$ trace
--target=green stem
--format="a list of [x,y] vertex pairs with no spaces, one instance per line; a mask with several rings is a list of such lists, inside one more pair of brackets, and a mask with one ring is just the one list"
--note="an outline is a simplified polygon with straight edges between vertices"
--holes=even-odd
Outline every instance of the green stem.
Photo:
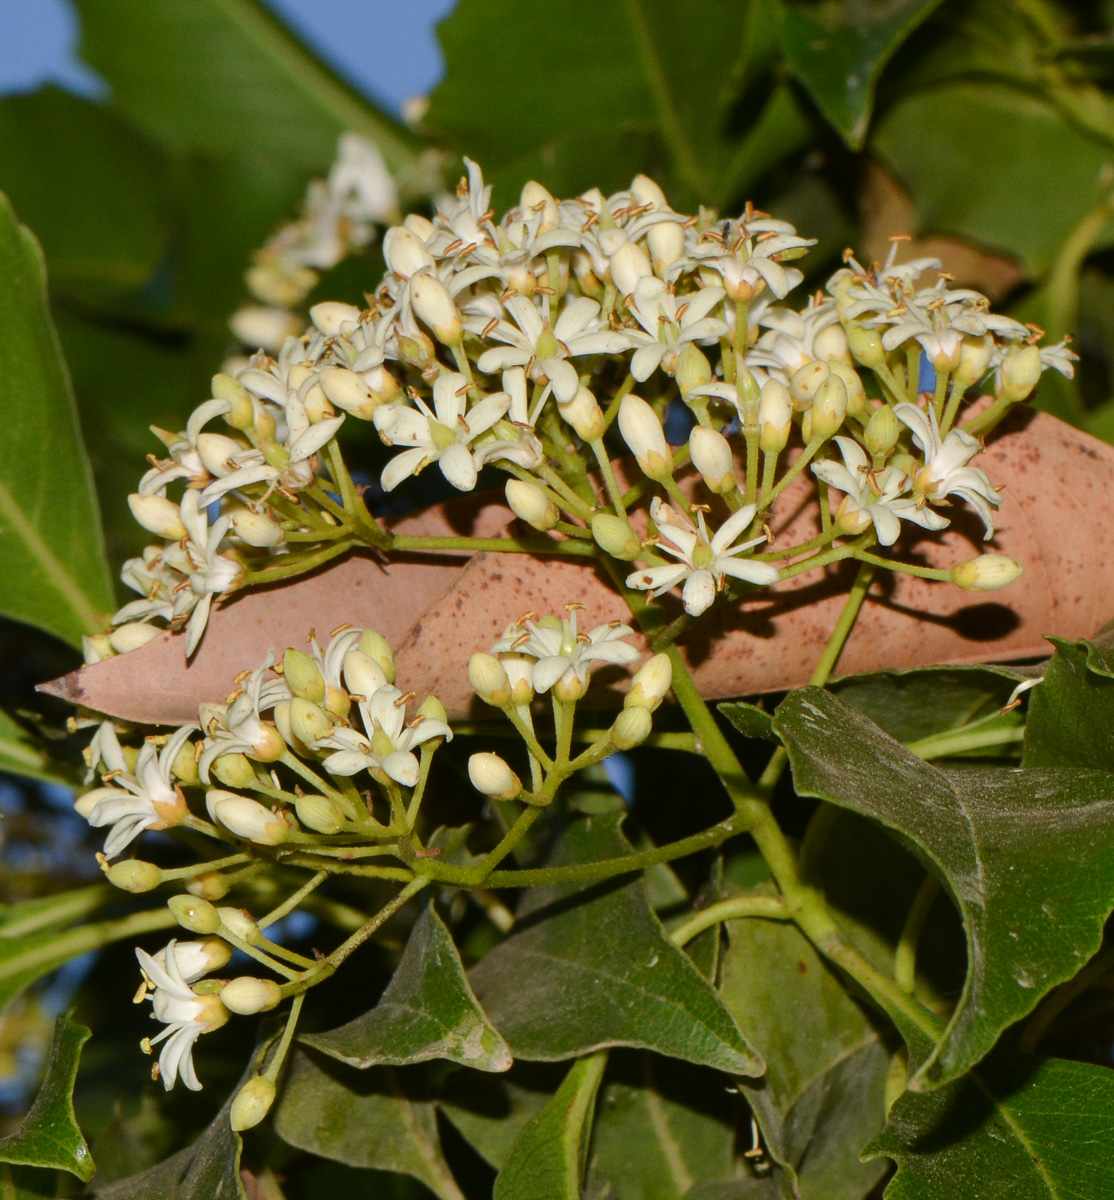
[[431,537],[395,535],[391,550],[417,552],[459,550],[474,553],[484,552],[521,553],[538,555],[594,556],[597,552],[594,543],[572,539],[562,540],[547,537],[529,538],[476,538],[451,536]]
[[814,438],[805,448],[771,491],[764,501],[764,506],[767,510],[782,492],[798,477],[826,441]]
[[896,948],[894,964],[894,979],[898,986],[909,995],[914,994],[916,978],[916,958],[919,941],[926,920],[940,890],[940,884],[935,875],[927,872],[916,894],[905,922]]
[[863,551],[856,551],[854,557],[866,566],[875,567],[936,581],[949,581],[951,576],[950,569],[937,569],[905,564]]
[[[978,728],[983,722],[978,722],[966,727],[934,734],[907,744],[906,748],[924,760],[944,758],[971,751],[1021,743],[1025,737],[1025,726],[1020,725],[1003,728],[984,729]],[[997,720],[998,714],[994,713],[986,721]]]
[[601,439],[589,443],[599,466],[611,504],[619,516],[626,518],[626,510],[623,504],[622,494],[620,490],[609,459],[606,448]]
[[272,1083],[277,1082],[278,1076],[292,1041],[305,997],[305,992],[295,994],[280,1042],[263,1073],[265,1078],[269,1079]]
[[781,898],[747,895],[730,898],[715,904],[694,915],[670,933],[672,940],[679,946],[683,946],[704,930],[722,922],[745,918],[761,918],[769,920],[786,921],[792,918]]
[[347,536],[313,554],[297,558],[293,563],[284,563],[254,571],[245,568],[243,576],[243,587],[257,586],[304,574],[347,552],[359,543],[356,538]]
[[327,872],[318,872],[310,880],[264,917],[258,921],[258,927],[262,930],[277,922],[294,909],[323,882],[329,877]]

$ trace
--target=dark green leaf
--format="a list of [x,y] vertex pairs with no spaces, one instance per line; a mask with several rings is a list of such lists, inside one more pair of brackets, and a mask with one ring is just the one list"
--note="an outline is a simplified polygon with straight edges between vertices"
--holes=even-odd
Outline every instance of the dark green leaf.
[[821,689],[805,688],[791,694],[775,715],[775,727],[787,744],[797,789],[870,816],[902,834],[931,868],[944,879],[960,906],[968,936],[968,977],[961,998],[929,1063],[931,1080],[942,1083],[961,1074],[987,1053],[1005,1027],[1027,1014],[1050,988],[1074,975],[1099,946],[1105,920],[1114,905],[1114,776],[1087,770],[1018,770],[982,767],[948,773],[925,764],[858,713]]
[[437,1099],[439,1108],[483,1159],[497,1169],[502,1167],[523,1128],[535,1118],[551,1099],[563,1077],[561,1065],[529,1063],[518,1061],[507,1073],[496,1076],[464,1070],[454,1071],[440,1090]]
[[1089,768],[1114,773],[1114,679],[1109,674],[1096,672],[1090,665],[1093,660],[1105,667],[1105,660],[1095,648],[1086,642],[1073,643],[1055,638],[1056,652],[1045,667],[1043,681],[1031,691],[1023,761],[1026,767],[1050,767]]
[[1093,1200],[1114,1194],[1114,1163],[1109,1152],[1114,1130],[1114,1071],[1081,1063],[996,1053],[971,1075],[937,1092],[903,1094],[891,1111],[887,1126],[865,1153],[893,1157],[900,1169],[885,1193],[888,1200],[937,1200],[977,1196],[979,1200]]
[[46,782],[72,787],[79,777],[69,771],[65,763],[52,760],[46,748],[21,726],[0,709],[0,770]]
[[[553,885],[532,889],[524,900],[516,930],[471,970],[471,982],[483,1008],[518,1057],[541,1061],[562,1060],[608,1046],[633,1046],[739,1074],[757,1075],[763,1069],[713,990],[685,954],[668,938],[647,902],[639,877],[594,885]],[[552,859],[553,865],[622,856],[631,850],[620,831],[618,817],[591,817],[570,823]]]
[[524,1128],[496,1180],[492,1200],[580,1200],[586,1137],[607,1058],[606,1050],[575,1062],[556,1094],[536,1118]]
[[338,135],[348,129],[375,141],[393,170],[413,163],[415,139],[327,68],[261,4],[251,0],[176,0],[172,3],[151,3],[145,0],[76,0],[83,31],[81,54],[110,83],[115,104],[161,143],[173,148],[236,156],[249,146],[262,156],[314,168],[326,166],[332,159]]
[[469,986],[452,937],[432,905],[428,905],[415,925],[403,956],[388,987],[376,1007],[338,1029],[304,1038],[305,1043],[359,1069],[377,1065],[405,1065],[441,1057],[484,1071],[505,1071],[512,1065],[511,1053],[500,1035],[487,1020]]
[[58,1019],[42,1086],[19,1131],[0,1140],[0,1162],[65,1170],[87,1183],[95,1171],[93,1160],[74,1114],[72,1095],[80,1060],[82,1047],[91,1034],[90,1029],[71,1021],[68,1013],[63,1013]]
[[114,607],[88,464],[78,436],[76,415],[65,367],[47,308],[43,257],[33,236],[17,222],[9,203],[0,195],[0,329],[0,408],[6,415],[4,454],[0,456],[0,613],[38,627],[76,645],[83,635],[95,631],[97,614]]
[[862,147],[870,119],[877,79],[894,52],[941,0],[885,0],[881,3],[861,4],[849,3],[826,9],[832,20],[817,18],[815,5],[807,7],[782,1],[780,16],[782,46],[787,59],[823,113],[853,150]]
[[744,1031],[768,1062],[767,1073],[760,1081],[742,1081],[743,1090],[761,1126],[766,1147],[786,1178],[784,1186],[790,1196],[795,1181],[804,1200],[860,1200],[885,1170],[881,1164],[862,1164],[857,1154],[883,1125],[885,1080],[891,1057],[863,1008],[848,995],[842,983],[793,925],[749,919],[732,922],[722,969],[721,995]]
[[400,1172],[421,1180],[442,1200],[461,1200],[461,1195],[441,1154],[434,1107],[428,1098],[419,1094],[420,1082],[413,1072],[400,1073],[389,1066],[360,1071],[308,1052],[296,1050],[274,1114],[274,1128],[281,1138],[291,1145],[352,1166]]
[[774,742],[779,740],[772,727],[772,715],[756,705],[740,701],[732,701],[718,704],[717,709],[744,737]]
[[37,897],[15,904],[0,906],[0,947],[6,939],[16,938],[67,922],[73,922],[105,906],[109,901],[120,898],[118,891],[108,884],[96,884],[85,888],[75,889],[43,897]]

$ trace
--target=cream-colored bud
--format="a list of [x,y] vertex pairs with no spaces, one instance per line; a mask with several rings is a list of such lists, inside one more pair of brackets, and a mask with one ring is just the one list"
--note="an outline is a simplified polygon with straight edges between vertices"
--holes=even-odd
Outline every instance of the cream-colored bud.
[[611,727],[610,736],[612,745],[619,751],[632,749],[642,743],[652,731],[652,719],[650,710],[640,705],[634,705],[624,708]]
[[371,420],[375,410],[381,402],[380,398],[372,394],[366,382],[357,373],[344,367],[332,366],[321,370],[318,375],[320,385],[324,393],[335,406],[363,420]]
[[510,701],[511,695],[510,685],[506,672],[498,659],[490,654],[478,652],[472,655],[469,664],[469,677],[473,688],[483,701],[495,707],[503,707]]
[[817,394],[822,386],[831,376],[831,369],[827,363],[814,360],[805,364],[795,372],[790,381],[789,389],[795,409],[804,412],[811,407]]
[[659,481],[672,476],[672,455],[666,442],[662,424],[652,407],[639,396],[630,393],[621,401],[618,419],[621,434],[634,455],[640,467],[646,475]]
[[1012,402],[1020,402],[1029,396],[1040,379],[1043,367],[1038,347],[1034,345],[1027,345],[1022,348],[1014,350],[1007,354],[1001,365],[1001,382],[1000,395]]
[[886,353],[882,343],[882,337],[877,330],[852,323],[845,328],[849,349],[854,360],[874,370],[886,362]]
[[286,840],[290,831],[286,823],[271,810],[255,801],[232,792],[219,789],[210,789],[206,794],[206,806],[211,818],[238,837],[265,845],[278,845]]
[[159,627],[138,622],[131,622],[115,627],[108,635],[109,645],[118,654],[124,654],[143,646],[163,632]]
[[221,919],[215,907],[205,899],[186,894],[179,894],[168,899],[167,904],[179,925],[196,933],[203,934],[215,934],[221,925]]
[[659,222],[651,226],[647,232],[646,237],[654,269],[660,276],[664,276],[668,269],[683,256],[685,248],[685,237],[684,230],[680,222],[671,220]]
[[231,407],[225,418],[230,426],[244,430],[252,428],[255,420],[254,406],[250,397],[243,385],[230,375],[223,373],[218,373],[212,377],[211,387],[213,397],[227,402]]
[[270,980],[247,976],[243,976],[233,980],[224,985],[219,994],[222,1002],[230,1011],[242,1015],[252,1015],[275,1008],[282,999],[281,989],[278,984]]
[[762,386],[758,409],[758,418],[760,438],[760,448],[767,453],[779,453],[788,442],[792,427],[792,401],[788,389],[777,379],[771,378]]
[[368,388],[371,396],[377,406],[398,399],[400,391],[398,381],[395,377],[383,364],[358,372]]
[[385,638],[375,630],[368,629],[363,632],[357,649],[369,657],[381,667],[388,684],[394,684],[396,676],[396,670],[393,650]]
[[868,451],[874,456],[887,456],[897,443],[903,428],[901,423],[889,405],[883,405],[874,411],[866,425],[864,433],[864,443]]
[[531,179],[523,186],[520,196],[520,205],[526,214],[540,216],[541,220],[538,226],[538,232],[544,232],[555,227],[559,220],[559,212],[555,199],[543,185]]
[[319,705],[300,697],[296,697],[291,701],[289,716],[291,730],[295,737],[306,746],[313,746],[319,741],[329,736],[333,728],[333,722]]
[[608,425],[593,394],[587,388],[580,386],[570,401],[557,404],[562,417],[585,442],[593,442],[601,439]]
[[[435,696],[426,696],[418,710],[418,715],[426,719],[433,720],[448,724],[448,714],[442,702]],[[434,747],[441,745],[444,738],[429,739],[425,744]]]
[[398,226],[387,231],[383,240],[383,254],[389,268],[397,275],[404,279],[408,279],[417,273],[434,267],[434,260],[426,246],[423,238],[406,226]]
[[844,384],[847,395],[847,415],[863,419],[871,408],[860,375],[854,366],[842,360],[831,360],[828,364],[833,376],[838,377]]
[[610,256],[610,270],[613,282],[620,296],[625,296],[633,293],[640,279],[654,274],[651,264],[644,250],[634,242],[627,240],[617,251]]
[[699,348],[693,342],[687,342],[678,357],[675,373],[676,382],[683,398],[687,396],[694,388],[704,386],[712,382],[713,374],[709,361]]
[[462,338],[462,323],[460,314],[449,292],[436,276],[424,271],[412,277],[410,286],[412,307],[416,316],[431,330],[438,341],[449,346],[459,345]]
[[162,871],[154,864],[139,860],[124,860],[113,865],[105,872],[107,879],[113,886],[132,893],[145,893],[157,887],[162,882]]
[[594,541],[612,557],[629,562],[642,552],[642,544],[627,520],[616,515],[605,513],[597,513],[591,519],[591,529]]
[[223,906],[215,910],[225,931],[252,945],[257,941],[260,932],[258,924],[247,910],[241,907]]
[[511,686],[511,702],[516,705],[528,704],[534,699],[533,673],[536,660],[529,655],[511,651],[500,653],[499,660],[506,672]]
[[84,793],[76,798],[74,802],[74,809],[79,815],[88,820],[94,808],[103,799],[119,795],[118,790],[110,787],[99,787]]
[[188,786],[195,785],[200,781],[200,777],[194,741],[186,740],[179,747],[171,764],[171,772],[174,778]]
[[247,507],[241,507],[234,510],[231,515],[231,522],[237,536],[248,545],[261,548],[272,548],[280,544],[284,539],[284,533],[281,527],[266,514]]
[[965,590],[976,591],[991,591],[1006,587],[1017,579],[1022,572],[1021,566],[1013,559],[1005,555],[990,552],[956,564],[951,570],[950,575],[952,582]]
[[563,703],[576,703],[585,695],[588,684],[588,678],[582,680],[575,670],[568,669],[552,688],[552,694],[559,701]]
[[409,213],[404,218],[402,223],[405,228],[416,235],[423,243],[427,242],[434,232],[434,224],[426,217],[417,213]]
[[656,209],[667,209],[668,205],[665,194],[659,184],[647,175],[640,173],[632,180],[629,190],[640,205],[651,205]]
[[505,487],[505,493],[508,505],[517,517],[540,531],[546,531],[555,527],[560,517],[559,511],[554,503],[537,486],[525,481],[513,479],[508,481]]
[[306,653],[290,647],[283,656],[283,676],[293,696],[319,704],[324,701],[326,693],[325,680],[317,663]]
[[87,665],[93,665],[104,660],[115,656],[116,652],[107,634],[102,633],[89,636],[83,636],[82,643],[83,662]]
[[229,474],[235,469],[235,465],[229,463],[229,459],[244,449],[240,442],[226,435],[213,432],[202,432],[197,438],[196,442],[198,454],[206,470],[215,477],[221,478]]
[[234,879],[217,872],[210,871],[195,876],[186,882],[187,890],[193,895],[211,901],[222,899],[231,889]]
[[[233,953],[232,947],[224,940],[216,936],[208,936],[194,941],[177,941],[173,952],[175,961],[184,978],[191,982],[212,971],[219,969],[228,963]],[[155,954],[155,961],[164,966],[166,962],[166,949]]]
[[248,759],[243,753],[229,753],[217,756],[210,769],[211,773],[220,782],[231,788],[248,788],[257,782],[255,772]]
[[327,336],[334,337],[342,333],[346,325],[356,326],[361,314],[359,309],[352,305],[336,301],[325,301],[312,306],[309,311],[309,317],[318,330]]
[[847,411],[847,391],[841,379],[833,374],[821,385],[816,394],[809,414],[811,418],[811,433],[810,440],[826,440],[834,435],[843,424]]
[[337,803],[328,797],[316,795],[301,795],[295,799],[295,811],[300,822],[308,828],[323,834],[335,834],[345,827],[344,815]]
[[436,352],[432,341],[423,331],[417,330],[411,334],[405,334],[399,333],[397,339],[398,343],[399,359],[405,364],[421,371],[428,369],[435,362]]
[[159,536],[175,542],[185,536],[187,531],[182,521],[178,504],[164,497],[157,495],[144,496],[138,493],[134,493],[128,496],[128,503],[134,518],[142,527]]
[[851,356],[849,350],[847,336],[842,326],[838,322],[827,326],[816,334],[813,340],[813,353],[817,359],[828,362],[838,360],[851,363]]
[[274,1101],[276,1094],[276,1085],[265,1076],[259,1075],[249,1080],[240,1090],[233,1101],[230,1109],[229,1118],[231,1129],[236,1132],[242,1132],[255,1127],[265,1118]]
[[352,650],[345,653],[342,666],[344,680],[349,692],[368,701],[379,688],[387,685],[387,678],[381,667],[371,657],[359,650]]
[[505,761],[498,755],[484,752],[474,754],[469,758],[468,769],[469,777],[476,790],[489,797],[499,800],[512,800],[522,791],[521,780]]
[[958,365],[953,374],[953,386],[965,390],[983,376],[988,369],[995,350],[995,344],[992,334],[985,334],[978,337],[964,337],[961,345]]
[[648,660],[637,670],[633,677],[631,689],[624,701],[624,707],[644,707],[652,712],[659,706],[671,687],[673,674],[671,661],[665,653],[658,653]]
[[735,463],[728,441],[722,434],[708,427],[697,425],[692,430],[689,441],[690,454],[694,465],[711,491],[722,496],[736,487]]
[[282,308],[277,308],[251,305],[238,310],[229,318],[229,325],[235,337],[247,347],[260,349],[277,354],[288,337],[300,335],[303,327],[303,318]]

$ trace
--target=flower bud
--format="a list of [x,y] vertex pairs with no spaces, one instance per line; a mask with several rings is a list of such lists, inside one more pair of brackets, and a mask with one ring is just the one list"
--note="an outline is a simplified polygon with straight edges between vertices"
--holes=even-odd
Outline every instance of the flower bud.
[[244,1084],[232,1102],[229,1115],[231,1129],[236,1132],[242,1132],[255,1127],[265,1118],[274,1101],[276,1094],[276,1085],[265,1076],[257,1075]]
[[813,353],[818,360],[829,362],[835,360],[850,362],[850,356],[847,336],[842,326],[836,322],[827,326],[816,334],[813,340]]
[[272,981],[255,977],[243,976],[230,981],[221,990],[219,994],[222,1002],[230,1011],[242,1015],[252,1015],[272,1009],[280,1003],[282,996],[280,986]]
[[[232,955],[232,947],[224,940],[215,936],[208,936],[195,941],[176,941],[173,948],[174,959],[179,971],[187,982],[194,982],[210,972],[219,969],[228,963]],[[154,955],[155,961],[165,967],[167,954],[167,949],[165,948]]]
[[325,301],[312,306],[309,311],[309,317],[318,330],[330,338],[343,334],[345,325],[357,326],[361,314],[359,309],[352,305],[335,301]]
[[316,795],[301,795],[295,799],[295,811],[300,822],[306,827],[322,834],[334,834],[343,829],[345,824],[344,815],[337,803],[328,797]]
[[583,697],[587,689],[587,678],[582,681],[576,671],[568,668],[552,688],[552,695],[561,703],[575,703]]
[[842,425],[847,413],[847,391],[839,376],[831,375],[817,391],[809,414],[812,418],[810,440],[826,440],[834,435]]
[[864,441],[866,448],[872,455],[882,457],[887,456],[897,443],[902,430],[902,425],[889,405],[883,405],[874,411],[867,423],[864,433]]
[[594,396],[588,389],[581,386],[569,401],[558,404],[560,415],[576,432],[585,442],[593,442],[602,438],[607,426],[604,416]]
[[397,337],[399,360],[405,364],[423,372],[435,362],[435,349],[432,341],[423,331],[417,330],[410,334],[399,333]]
[[397,275],[404,279],[408,279],[417,273],[434,267],[434,260],[421,237],[406,226],[399,226],[387,230],[383,240],[383,254],[389,268]]
[[135,622],[131,622],[116,627],[108,635],[108,640],[111,647],[117,654],[123,654],[139,648],[155,638],[163,631],[156,626]]
[[388,684],[394,684],[396,676],[395,661],[392,648],[384,637],[374,630],[368,629],[363,632],[357,649],[372,659],[382,670]]
[[230,426],[244,431],[253,428],[255,417],[254,406],[248,392],[238,380],[225,373],[218,373],[212,377],[211,388],[213,397],[227,402],[230,406],[230,410],[224,418]]
[[175,542],[185,536],[187,531],[181,519],[179,506],[167,498],[157,495],[144,496],[138,493],[134,493],[128,496],[128,503],[134,518],[142,527],[159,536]]
[[283,672],[284,678],[293,696],[319,704],[324,701],[326,693],[325,680],[316,662],[306,653],[289,647],[283,657]]
[[241,443],[226,435],[213,432],[203,432],[198,435],[196,444],[199,458],[210,475],[221,479],[236,468],[227,461],[233,456],[240,453],[244,448]]
[[387,685],[387,679],[381,667],[371,657],[359,650],[350,650],[344,654],[342,668],[345,685],[353,695],[362,697],[367,702],[379,688]]
[[963,589],[973,591],[990,591],[1005,587],[1018,578],[1022,571],[1021,566],[1010,557],[996,553],[988,553],[956,564],[951,570],[950,575],[951,581]]
[[259,928],[253,917],[246,909],[229,906],[222,906],[216,910],[218,916],[224,929],[233,935],[250,944],[254,944],[259,935]]
[[736,487],[735,464],[729,443],[723,435],[713,429],[698,425],[691,431],[689,442],[690,454],[694,465],[712,492],[723,495]]
[[229,319],[229,325],[236,338],[246,346],[265,350],[277,354],[288,337],[299,336],[303,327],[303,318],[282,308],[250,305],[237,310]]
[[833,376],[838,377],[844,384],[847,395],[847,415],[862,419],[862,415],[869,410],[869,404],[861,378],[857,370],[846,362],[837,359],[831,360],[828,364]]
[[659,653],[647,660],[635,673],[632,680],[632,686],[624,701],[624,707],[642,707],[652,712],[659,706],[672,685],[672,663],[667,654]]
[[788,389],[776,379],[770,377],[761,389],[758,411],[758,418],[760,437],[760,448],[767,453],[779,453],[787,444],[792,427],[792,401]]
[[257,782],[256,774],[248,758],[243,753],[228,753],[219,756],[211,763],[210,772],[220,782],[231,788],[248,788]]
[[1013,402],[1019,402],[1027,398],[1040,380],[1042,368],[1039,350],[1036,345],[1028,345],[1007,354],[1001,365],[1001,382],[999,395]]
[[856,361],[872,370],[884,365],[886,358],[881,336],[877,330],[851,323],[846,328],[849,350]]
[[664,209],[668,208],[667,200],[663,191],[659,184],[647,175],[640,173],[633,178],[629,190],[639,205],[650,205],[656,208]]
[[232,886],[232,879],[218,872],[209,871],[195,876],[186,883],[187,890],[193,895],[209,901],[215,901],[224,898]]
[[171,764],[172,776],[187,786],[195,785],[200,781],[200,777],[194,743],[186,739],[179,747]]
[[261,548],[272,548],[283,542],[285,536],[281,527],[266,514],[248,507],[239,507],[231,513],[231,524],[236,534],[242,541],[251,546]]
[[642,743],[649,735],[652,730],[652,719],[650,710],[640,705],[633,705],[624,709],[611,727],[610,736],[612,745],[619,751],[630,750]]
[[505,761],[498,755],[486,752],[473,754],[469,760],[468,769],[469,777],[476,790],[486,796],[502,801],[514,799],[522,790],[521,780]]
[[320,740],[329,736],[333,728],[333,722],[320,706],[308,700],[297,697],[290,702],[289,718],[291,731],[296,738],[305,745],[312,747]]
[[625,296],[633,293],[640,279],[653,275],[651,264],[644,250],[634,242],[627,240],[610,257],[610,270],[613,282],[620,296]]
[[594,539],[600,547],[613,557],[627,562],[640,555],[642,544],[626,519],[612,514],[598,513],[591,518],[591,530]]
[[[427,719],[439,721],[448,725],[448,716],[447,711],[441,701],[435,696],[427,696],[417,710],[419,716]],[[440,744],[440,739],[430,739],[436,744]]]
[[379,397],[373,396],[366,382],[357,373],[344,367],[332,366],[319,371],[318,378],[322,390],[332,404],[362,420],[370,420],[381,401]]
[[255,801],[232,792],[219,789],[210,789],[206,794],[206,807],[212,819],[238,837],[265,845],[279,845],[287,839],[289,828],[284,821],[271,810]]
[[559,214],[555,199],[543,185],[531,179],[524,185],[520,194],[520,205],[525,212],[532,214],[540,214],[539,232],[545,232],[558,224]]
[[152,863],[132,859],[119,862],[110,867],[106,872],[107,879],[113,886],[132,893],[144,893],[157,887],[162,882],[162,870]]
[[462,338],[462,324],[460,314],[449,292],[436,276],[424,271],[412,277],[410,285],[412,307],[416,316],[431,329],[438,341],[448,346],[459,345]]
[[528,704],[534,699],[533,674],[536,661],[532,656],[512,651],[500,652],[499,661],[506,671],[511,688],[511,702],[519,706]]
[[505,493],[508,504],[517,517],[539,530],[544,531],[550,530],[557,524],[560,514],[556,506],[537,486],[522,480],[510,479],[505,486]]
[[86,665],[92,665],[109,658],[114,657],[116,653],[107,634],[98,634],[91,636],[83,636],[82,643],[83,660]]
[[683,256],[685,248],[685,234],[681,222],[671,220],[658,222],[650,227],[646,234],[646,238],[655,271],[660,277],[664,277],[667,270]]
[[810,408],[821,387],[831,376],[831,369],[827,363],[813,360],[805,364],[795,372],[790,381],[789,388],[795,410],[803,412]]
[[169,898],[167,904],[179,925],[196,933],[208,935],[216,933],[222,922],[214,906],[206,900],[187,894],[180,894]]
[[707,358],[694,343],[688,341],[680,353],[675,370],[675,377],[682,397],[686,398],[694,388],[709,385],[713,379],[713,372]]
[[672,476],[672,455],[666,442],[661,422],[652,407],[637,395],[630,393],[621,400],[618,421],[621,433],[643,472],[650,477],[659,481]]
[[487,653],[477,652],[472,655],[469,664],[469,677],[473,688],[483,701],[495,707],[503,707],[510,701],[511,695],[510,685],[506,672],[498,659]]
[[969,336],[963,338],[960,350],[959,363],[953,374],[953,387],[965,390],[977,381],[987,370],[996,348],[992,334],[985,334],[978,337]]

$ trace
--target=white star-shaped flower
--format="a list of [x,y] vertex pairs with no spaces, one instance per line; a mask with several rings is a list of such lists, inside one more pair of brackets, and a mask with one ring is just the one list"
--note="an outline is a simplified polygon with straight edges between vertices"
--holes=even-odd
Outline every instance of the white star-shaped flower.
[[574,678],[582,688],[587,686],[591,663],[597,661],[621,665],[633,661],[640,654],[636,648],[621,639],[634,633],[628,625],[618,622],[600,625],[586,634],[578,632],[577,619],[578,605],[568,605],[568,616],[562,619],[546,618],[540,623],[525,619],[513,626],[492,648],[491,653],[496,656],[511,651],[537,659],[533,672],[533,687],[539,693],[547,692],[561,680],[571,684]]
[[678,355],[686,343],[712,341],[728,331],[725,321],[707,316],[725,297],[720,287],[704,287],[691,296],[677,297],[664,282],[653,276],[641,278],[635,288],[629,310],[642,328],[630,331],[629,338],[638,347],[631,361],[631,372],[636,381],[644,381],[660,366],[670,374],[675,368]]

